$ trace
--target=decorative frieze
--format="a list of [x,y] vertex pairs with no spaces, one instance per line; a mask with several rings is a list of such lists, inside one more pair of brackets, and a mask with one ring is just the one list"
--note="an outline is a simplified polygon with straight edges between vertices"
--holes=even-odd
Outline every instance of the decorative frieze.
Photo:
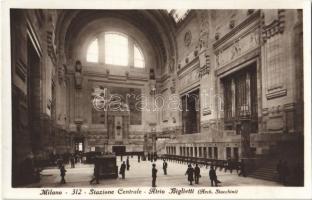
[[185,74],[179,77],[180,81],[179,82],[179,86],[180,90],[182,90],[194,84],[199,81],[199,69],[200,68],[196,67],[192,69],[192,72],[191,70],[186,72]]
[[218,49],[216,52],[216,63],[218,67],[221,67],[225,65],[239,57],[247,53],[260,46],[259,39],[259,28],[257,27],[252,30],[246,34],[240,35],[234,40],[230,43],[222,48]]

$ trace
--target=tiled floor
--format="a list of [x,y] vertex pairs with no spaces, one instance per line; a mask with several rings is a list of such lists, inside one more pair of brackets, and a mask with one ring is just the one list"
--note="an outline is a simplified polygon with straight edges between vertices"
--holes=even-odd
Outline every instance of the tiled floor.
[[[92,177],[93,171],[93,165],[80,164],[76,164],[76,168],[71,169],[69,164],[66,167],[67,172],[65,178],[67,183],[61,186],[60,182],[59,169],[53,168],[46,169],[41,172],[42,176],[41,180],[39,183],[28,185],[28,187],[90,187],[89,181]],[[152,179],[151,176],[152,163],[149,161],[142,161],[138,164],[136,156],[130,159],[130,170],[126,172],[126,179],[116,178],[118,179],[101,179],[99,185],[92,185],[92,187],[150,187]],[[187,176],[184,175],[187,168],[186,165],[173,162],[168,162],[168,175],[163,175],[162,165],[162,161],[158,160],[156,163],[156,167],[158,170],[158,175],[156,185],[162,187],[170,187],[177,186],[181,187],[190,185],[187,181]],[[217,170],[218,179],[222,182],[219,186],[283,186],[278,183],[246,177],[239,177],[234,170],[232,174],[228,171],[226,172]],[[191,187],[206,187],[210,186],[210,180],[208,180],[208,171],[210,170],[203,167],[201,169],[201,177],[199,185],[194,185]],[[120,157],[117,160],[117,165],[120,166]]]

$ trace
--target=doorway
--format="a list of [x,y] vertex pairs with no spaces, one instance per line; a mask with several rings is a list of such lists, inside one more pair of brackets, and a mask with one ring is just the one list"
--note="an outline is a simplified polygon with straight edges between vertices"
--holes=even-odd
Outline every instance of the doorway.
[[75,149],[75,153],[83,153],[84,151],[84,138],[75,138],[74,141]]
[[182,120],[183,132],[184,134],[188,134],[199,133],[200,131],[200,104],[199,93],[199,89],[195,89],[197,90],[190,92],[187,94],[181,97],[182,107]]

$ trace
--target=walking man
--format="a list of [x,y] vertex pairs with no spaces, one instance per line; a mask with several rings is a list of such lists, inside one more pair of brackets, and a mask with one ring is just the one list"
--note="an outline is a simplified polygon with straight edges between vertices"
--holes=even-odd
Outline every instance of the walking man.
[[127,157],[126,162],[127,171],[129,171],[130,168],[129,157]]
[[209,177],[211,182],[211,186],[214,186],[214,182],[216,187],[217,185],[217,179],[216,172],[213,166],[211,166],[209,173]]
[[99,166],[96,164],[95,163],[94,170],[94,175],[91,181],[90,182],[91,185],[95,180],[97,185],[98,183],[99,185],[99,172],[100,174]]
[[240,171],[239,176],[244,175],[242,176],[246,177],[246,173],[244,160],[242,160],[241,163],[240,167]]
[[191,186],[193,181],[194,181],[194,176],[193,178],[194,172],[194,168],[193,170],[191,163],[190,165],[189,163],[188,168],[185,174],[186,175],[188,175],[188,180],[190,183]]
[[59,183],[64,184],[67,182],[65,180],[66,170],[63,164],[60,169],[61,182]]
[[122,176],[122,179],[125,179],[125,173],[126,165],[124,160],[123,163],[121,165],[119,174],[123,175]]
[[75,168],[75,159],[73,154],[70,158],[71,166],[71,168]]
[[163,163],[163,167],[164,175],[167,175],[167,169],[168,165],[166,161],[165,160],[164,158]]
[[195,184],[199,184],[199,178],[201,177],[200,172],[200,167],[199,169],[198,165],[197,163],[194,169],[195,179]]
[[156,164],[153,163],[152,166],[152,187],[156,187],[156,183],[157,173]]

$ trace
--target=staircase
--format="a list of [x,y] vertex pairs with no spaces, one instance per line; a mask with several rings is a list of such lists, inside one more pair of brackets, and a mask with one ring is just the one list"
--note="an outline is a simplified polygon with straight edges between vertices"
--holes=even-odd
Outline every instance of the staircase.
[[279,181],[278,172],[277,174],[276,167],[277,161],[273,160],[275,161],[264,161],[263,165],[262,165],[258,168],[249,174],[248,176],[254,178],[260,179],[277,182]]

